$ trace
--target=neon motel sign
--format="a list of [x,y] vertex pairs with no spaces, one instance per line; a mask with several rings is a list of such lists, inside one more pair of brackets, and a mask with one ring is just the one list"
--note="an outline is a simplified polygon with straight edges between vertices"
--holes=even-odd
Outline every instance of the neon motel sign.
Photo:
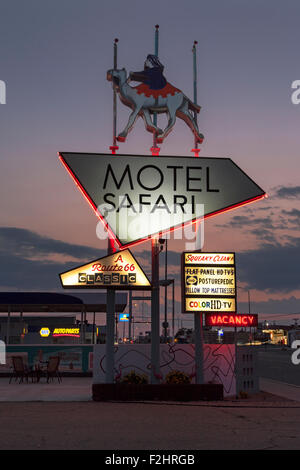
[[158,234],[162,234],[193,223],[201,218],[209,217],[257,200],[266,196],[265,192],[253,181],[229,158],[204,158],[164,156],[156,160],[152,156],[134,155],[91,154],[60,152],[59,158],[94,211],[119,246],[126,247],[146,240]]

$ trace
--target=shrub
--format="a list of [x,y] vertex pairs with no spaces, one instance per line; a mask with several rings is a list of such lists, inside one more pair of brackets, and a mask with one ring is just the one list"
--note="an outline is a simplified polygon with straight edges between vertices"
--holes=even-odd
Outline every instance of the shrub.
[[173,370],[167,374],[165,378],[165,382],[168,384],[189,384],[191,383],[191,379],[189,375],[188,375],[183,372],[177,370]]
[[148,383],[148,379],[147,375],[143,374],[139,374],[132,370],[131,372],[122,377],[121,382],[120,380],[121,383],[134,384],[146,384]]

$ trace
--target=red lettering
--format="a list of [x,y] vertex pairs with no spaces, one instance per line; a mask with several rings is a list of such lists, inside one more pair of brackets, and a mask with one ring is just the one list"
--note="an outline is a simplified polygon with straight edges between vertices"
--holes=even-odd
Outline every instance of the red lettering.
[[222,314],[224,315],[215,315],[207,313],[206,316],[206,325],[217,326],[253,326],[257,325],[257,315],[238,314],[230,315]]

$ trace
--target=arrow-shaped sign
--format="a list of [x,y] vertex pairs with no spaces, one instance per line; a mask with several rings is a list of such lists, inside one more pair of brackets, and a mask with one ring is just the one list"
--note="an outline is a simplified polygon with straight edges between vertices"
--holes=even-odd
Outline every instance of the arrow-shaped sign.
[[229,158],[203,158],[166,156],[155,158],[150,156],[72,153],[62,152],[58,156],[100,218],[105,224],[120,246],[127,246],[150,237],[185,225],[203,217],[207,217],[220,213],[265,197],[265,192],[253,181]]
[[60,279],[63,287],[68,289],[103,288],[105,289],[110,288],[131,290],[144,289],[151,289],[151,284],[148,278],[129,249],[126,249],[90,262],[84,265],[75,268],[71,270],[60,274]]

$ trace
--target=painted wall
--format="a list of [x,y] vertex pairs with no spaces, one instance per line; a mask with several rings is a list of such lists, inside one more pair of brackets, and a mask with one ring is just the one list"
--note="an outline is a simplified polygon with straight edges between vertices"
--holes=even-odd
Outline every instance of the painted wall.
[[[224,387],[224,396],[235,395],[236,391],[235,364],[235,346],[231,344],[228,345],[204,344],[204,378],[205,382],[222,383]],[[150,379],[151,361],[151,344],[135,344],[131,345],[115,345],[115,377],[121,377],[133,370],[139,373],[146,374]],[[163,377],[172,370],[180,370],[192,376],[195,382],[195,346],[192,344],[160,344],[160,372]],[[105,345],[94,345],[93,370],[93,383],[105,383]]]

